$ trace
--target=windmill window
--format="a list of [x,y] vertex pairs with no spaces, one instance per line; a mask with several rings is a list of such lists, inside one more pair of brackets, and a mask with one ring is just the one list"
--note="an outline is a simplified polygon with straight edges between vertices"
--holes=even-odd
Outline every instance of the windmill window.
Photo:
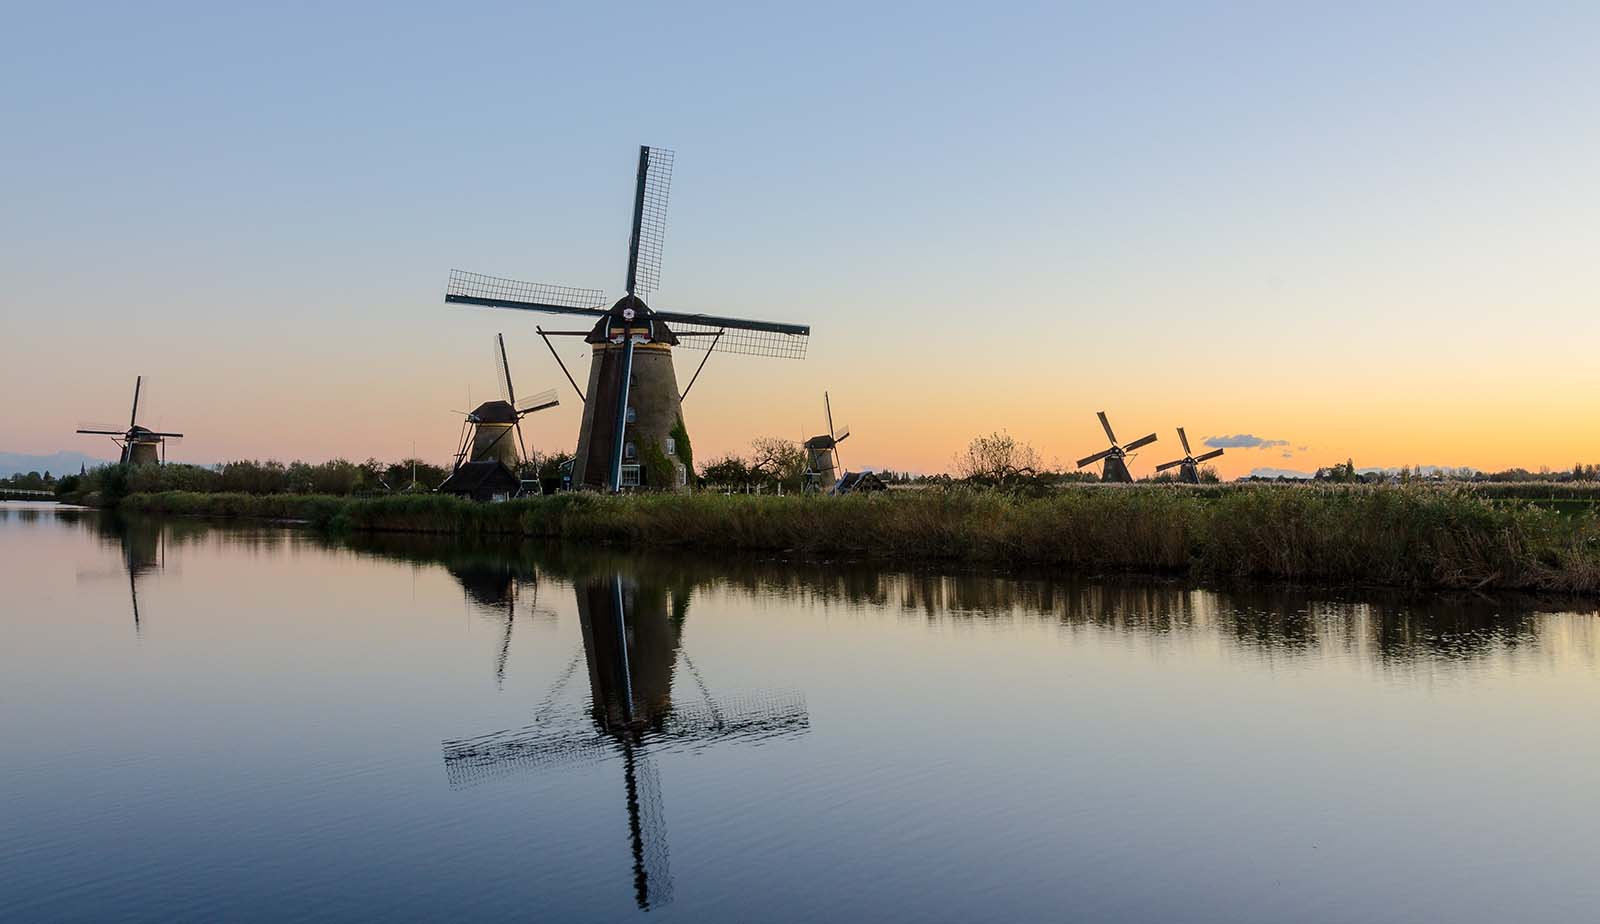
[[627,442],[624,446],[623,454],[625,459],[632,459],[637,458],[637,452],[635,444],[632,442]]
[[664,448],[667,455],[675,455],[675,439],[671,437],[667,437],[664,441]]
[[676,465],[677,477],[677,484],[684,487],[687,483],[687,471],[685,466],[681,464]]
[[635,423],[637,416],[636,409],[631,406],[626,409],[626,422],[630,424]]
[[620,482],[622,487],[637,487],[641,485],[641,467],[636,464],[632,465],[625,465],[621,467],[621,477]]

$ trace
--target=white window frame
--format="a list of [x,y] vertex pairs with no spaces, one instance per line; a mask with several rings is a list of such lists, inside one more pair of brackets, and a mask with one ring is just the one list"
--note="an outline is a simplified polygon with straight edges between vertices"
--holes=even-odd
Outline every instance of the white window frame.
[[625,464],[621,466],[621,474],[620,483],[622,487],[637,487],[641,486],[641,466],[638,464]]
[[666,454],[671,455],[675,455],[675,439],[669,436],[664,439],[664,446]]
[[630,441],[624,443],[623,452],[623,459],[635,459],[638,457],[636,445]]
[[637,411],[633,406],[629,406],[625,413],[626,423],[631,424],[635,423],[637,419]]
[[677,475],[677,482],[678,486],[687,486],[687,470],[685,465],[680,463],[676,465]]

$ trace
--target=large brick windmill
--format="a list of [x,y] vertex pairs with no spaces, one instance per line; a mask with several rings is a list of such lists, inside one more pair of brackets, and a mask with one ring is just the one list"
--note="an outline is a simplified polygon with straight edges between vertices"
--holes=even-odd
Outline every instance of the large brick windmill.
[[672,151],[644,146],[640,147],[624,296],[606,309],[603,291],[524,282],[452,270],[445,302],[596,318],[588,331],[539,331],[549,345],[548,336],[582,336],[592,348],[587,390],[579,392],[585,403],[572,476],[573,486],[620,490],[631,487],[686,487],[689,457],[681,400],[672,359],[672,347],[682,346],[709,352],[720,345],[725,353],[803,359],[810,331],[809,326],[651,309],[643,299],[658,288],[673,160]]
[[119,463],[124,464],[159,464],[165,462],[165,449],[168,442],[180,440],[183,434],[177,433],[159,432],[137,425],[137,415],[142,384],[142,376],[137,376],[129,425],[126,429],[114,429],[103,427],[93,427],[79,428],[76,432],[80,434],[110,435],[121,449]]

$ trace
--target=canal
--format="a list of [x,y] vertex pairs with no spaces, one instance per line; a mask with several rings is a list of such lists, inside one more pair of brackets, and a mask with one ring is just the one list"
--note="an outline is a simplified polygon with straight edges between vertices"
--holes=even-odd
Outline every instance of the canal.
[[1564,921],[1589,918],[1600,905],[1600,735],[1600,621],[1591,602],[1467,596],[1421,599],[1356,593],[875,568],[865,563],[768,561],[395,537],[323,538],[303,530],[120,518],[99,512],[0,503],[0,921],[311,921],[464,919],[758,921],[871,920],[1361,921]]

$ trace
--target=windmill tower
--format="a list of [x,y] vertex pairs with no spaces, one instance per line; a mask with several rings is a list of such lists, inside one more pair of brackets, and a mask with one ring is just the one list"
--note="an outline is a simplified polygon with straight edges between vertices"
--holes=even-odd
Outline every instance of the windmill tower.
[[1179,466],[1179,480],[1184,483],[1199,484],[1199,464],[1224,454],[1224,450],[1219,448],[1195,458],[1192,452],[1183,427],[1178,427],[1177,431],[1185,454],[1183,458],[1159,465],[1156,469],[1157,473]]
[[1104,460],[1102,481],[1107,482],[1132,483],[1133,479],[1126,465],[1125,458],[1128,453],[1136,450],[1157,440],[1157,435],[1153,433],[1134,441],[1125,447],[1119,445],[1105,412],[1100,410],[1097,415],[1110,443],[1109,448],[1093,455],[1080,459],[1076,464],[1080,469],[1097,461]]
[[[810,330],[808,326],[651,309],[643,299],[658,288],[674,153],[658,148],[640,147],[624,296],[606,309],[603,291],[523,282],[452,270],[445,302],[595,318],[588,331],[538,331],[549,346],[549,336],[582,336],[592,349],[587,389],[579,392],[584,407],[572,477],[573,486],[617,491],[644,486],[687,488],[687,447],[677,445],[687,435],[680,404],[712,350],[721,344],[725,353],[803,359]],[[671,354],[677,345],[707,351],[686,389],[679,391]]]
[[129,425],[125,430],[97,427],[79,428],[76,432],[82,434],[110,435],[120,450],[119,463],[136,465],[164,463],[166,442],[180,440],[183,434],[152,431],[136,424],[142,385],[142,376],[137,376]]
[[[682,743],[696,748],[716,741],[757,742],[802,734],[809,730],[809,713],[800,694],[759,693],[729,701],[713,700],[699,672],[680,645],[688,601],[662,589],[615,575],[584,580],[577,585],[577,600],[591,693],[586,719],[581,724],[542,708],[528,727],[442,743],[446,776],[453,788],[468,786],[521,769],[540,769],[620,756],[627,814],[635,901],[644,910],[671,902],[673,888],[659,775],[650,755],[651,749]],[[703,698],[703,704],[676,702],[672,682],[687,672],[676,669],[682,660]],[[546,699],[550,704],[577,666],[577,656]]]
[[829,432],[807,439],[804,444],[806,459],[805,484],[808,491],[831,492],[841,476],[839,461],[838,445],[850,435],[848,425],[836,432],[833,424],[829,394],[825,391],[825,414]]
[[[465,415],[462,438],[455,456],[455,469],[468,462],[499,462],[514,474],[528,457],[520,426],[522,417],[559,405],[555,391],[551,389],[520,400],[516,397],[502,334],[496,334],[495,372],[502,395],[501,399],[484,402]],[[516,439],[510,439],[514,431]]]

